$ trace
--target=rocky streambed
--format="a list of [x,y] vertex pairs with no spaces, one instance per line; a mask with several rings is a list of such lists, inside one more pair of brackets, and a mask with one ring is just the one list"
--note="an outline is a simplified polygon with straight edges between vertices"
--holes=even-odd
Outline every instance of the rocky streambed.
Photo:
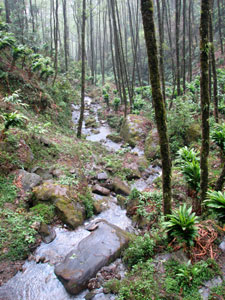
[[[132,222],[126,215],[126,210],[122,209],[117,203],[116,194],[129,195],[130,188],[121,182],[109,182],[110,188],[107,185],[108,178],[106,173],[101,173],[96,184],[92,187],[93,193],[93,197],[98,201],[102,201],[102,205],[106,205],[105,209],[97,216],[90,219],[76,229],[72,231],[59,227],[55,227],[55,239],[51,242],[47,244],[43,242],[24,265],[22,271],[19,272],[5,284],[0,289],[0,300],[49,300],[55,299],[59,300],[80,299],[115,299],[114,295],[103,293],[103,282],[111,278],[122,278],[126,270],[119,257],[122,250],[128,243],[130,238],[129,234],[135,232]],[[90,125],[83,128],[83,133],[87,135],[87,140],[102,143],[109,151],[117,151],[122,147],[122,142],[116,143],[108,138],[112,131],[105,121],[98,120],[98,112],[100,105],[96,103],[91,104],[91,99],[86,97],[85,101],[87,105],[88,109],[85,114],[85,123]],[[151,186],[153,180],[161,174],[161,168],[149,166],[145,171],[145,179],[135,175],[131,188],[135,187],[141,191]],[[72,114],[74,123],[76,124],[79,116],[79,112],[78,107],[74,105]],[[132,151],[139,155],[143,155],[143,151],[136,146]],[[107,195],[107,201],[105,204],[104,195]],[[105,186],[100,183],[105,181]]]

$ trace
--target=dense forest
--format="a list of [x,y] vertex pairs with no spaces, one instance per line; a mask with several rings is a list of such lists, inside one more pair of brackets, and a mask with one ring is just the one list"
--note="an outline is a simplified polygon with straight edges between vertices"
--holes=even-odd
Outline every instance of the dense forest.
[[225,190],[225,0],[0,0],[0,300],[101,299],[105,300],[202,299],[225,299]]

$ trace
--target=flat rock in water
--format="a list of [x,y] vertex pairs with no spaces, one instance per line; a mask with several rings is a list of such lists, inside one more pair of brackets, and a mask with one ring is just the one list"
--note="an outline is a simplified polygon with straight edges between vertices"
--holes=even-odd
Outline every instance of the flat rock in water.
[[101,186],[97,184],[92,188],[92,192],[100,195],[106,196],[110,194],[110,190]]
[[109,264],[119,256],[121,251],[128,245],[129,239],[129,234],[125,231],[116,226],[111,224],[104,220],[98,220],[96,228],[93,232],[79,243],[77,248],[71,251],[66,257],[63,262],[55,267],[55,273],[68,292],[72,294],[77,294],[81,291],[86,288],[90,279],[93,278],[102,267]]

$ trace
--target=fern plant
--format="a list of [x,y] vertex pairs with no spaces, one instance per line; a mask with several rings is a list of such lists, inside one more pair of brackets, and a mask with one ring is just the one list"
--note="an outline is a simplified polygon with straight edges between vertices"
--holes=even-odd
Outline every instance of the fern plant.
[[173,213],[174,214],[167,215],[168,221],[163,222],[163,224],[167,232],[172,236],[178,238],[179,243],[180,242],[185,242],[187,246],[192,246],[194,243],[194,239],[197,237],[198,233],[198,227],[195,225],[198,223],[199,219],[195,214],[196,213],[192,213],[192,207],[188,208],[187,207],[185,203],[184,205],[179,207],[180,208]]
[[207,199],[204,202],[206,205],[208,207],[217,215],[219,219],[221,219],[224,223],[225,219],[225,191],[224,193],[220,191],[208,191],[207,195],[208,195]]
[[4,32],[0,32],[0,50],[7,49],[5,48],[10,48],[14,45],[16,41],[14,37],[11,33]]
[[220,149],[223,155],[225,154],[225,123],[221,124],[216,124],[213,131],[212,132],[211,137],[213,141]]
[[21,90],[17,90],[11,95],[9,95],[3,98],[3,100],[5,103],[21,106],[25,107],[25,108],[29,106],[28,104],[22,102],[22,100],[20,98],[20,94]]
[[178,158],[175,163],[179,164],[179,166],[184,177],[189,187],[197,193],[199,192],[200,188],[200,165],[199,152],[194,150],[195,149],[189,149],[186,147],[182,147],[178,152]]
[[4,113],[2,116],[4,120],[4,132],[5,132],[11,127],[19,127],[24,126],[24,125],[28,120],[29,119],[25,116],[21,114],[16,111],[14,112],[8,113]]

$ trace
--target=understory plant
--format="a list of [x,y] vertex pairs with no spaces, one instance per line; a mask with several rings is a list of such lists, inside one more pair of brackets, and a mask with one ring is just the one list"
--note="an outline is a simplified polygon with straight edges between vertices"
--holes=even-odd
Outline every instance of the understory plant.
[[176,162],[179,166],[184,177],[188,185],[196,194],[199,192],[200,188],[200,165],[199,152],[198,152],[193,149],[189,149],[186,147],[182,147],[178,152],[178,158]]
[[208,191],[207,195],[208,195],[207,199],[203,202],[207,205],[206,206],[210,208],[210,210],[214,212],[218,218],[225,222],[225,192],[217,191]]
[[180,206],[178,210],[174,211],[174,213],[167,216],[168,221],[163,222],[165,229],[172,237],[177,238],[178,242],[181,243],[185,243],[188,247],[193,246],[195,238],[197,237],[198,233],[198,227],[195,225],[199,222],[199,218],[194,214],[196,213],[192,213],[192,207],[187,208],[186,204],[185,204],[181,206]]

